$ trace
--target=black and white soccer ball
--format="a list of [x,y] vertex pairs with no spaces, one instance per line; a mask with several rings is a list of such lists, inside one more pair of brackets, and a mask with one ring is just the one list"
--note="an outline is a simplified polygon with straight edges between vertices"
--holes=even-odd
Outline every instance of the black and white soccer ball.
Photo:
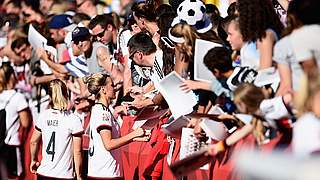
[[188,24],[193,26],[194,25],[198,22],[204,20],[205,16],[206,9],[204,3],[200,0],[184,0],[179,6],[177,10],[177,13],[180,20],[180,22],[184,22]]

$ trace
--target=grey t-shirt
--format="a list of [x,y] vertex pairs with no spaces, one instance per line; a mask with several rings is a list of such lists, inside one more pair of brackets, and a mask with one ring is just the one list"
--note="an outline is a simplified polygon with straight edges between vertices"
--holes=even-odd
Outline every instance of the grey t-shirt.
[[93,42],[93,47],[91,55],[87,60],[86,62],[88,67],[89,73],[90,74],[98,73],[101,72],[105,72],[104,68],[99,65],[97,55],[97,50],[99,47],[103,47],[107,49],[107,51],[108,49],[109,51],[108,46],[105,45],[99,42]]
[[291,71],[292,85],[293,90],[298,90],[301,76],[302,76],[303,72],[303,71],[295,56],[293,48],[289,36],[286,36],[277,42],[274,47],[274,53],[273,57],[274,61],[278,63],[278,64],[282,64],[290,66]]

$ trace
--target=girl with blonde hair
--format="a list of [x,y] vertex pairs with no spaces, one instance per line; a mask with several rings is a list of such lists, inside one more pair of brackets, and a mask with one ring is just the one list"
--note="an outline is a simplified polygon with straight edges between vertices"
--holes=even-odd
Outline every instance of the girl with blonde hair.
[[271,138],[274,138],[275,132],[278,128],[276,121],[285,117],[291,118],[291,110],[289,106],[292,99],[291,93],[286,95],[269,99],[270,93],[266,89],[258,87],[252,84],[244,83],[237,88],[234,92],[234,102],[237,107],[238,111],[243,114],[250,115],[248,119],[242,116],[238,115],[222,115],[218,118],[225,119],[232,119],[236,121],[241,121],[240,125],[240,129],[235,132],[228,137],[223,141],[219,142],[210,148],[209,149],[209,154],[214,155],[225,150],[227,147],[237,143],[237,142],[251,133],[253,134],[258,145],[268,143]]
[[85,85],[87,84],[89,92],[94,95],[95,95],[96,101],[95,105],[91,108],[90,125],[90,138],[88,164],[88,179],[123,179],[122,165],[120,151],[120,147],[125,145],[133,141],[147,141],[150,136],[145,136],[145,131],[141,128],[139,128],[126,135],[120,137],[120,125],[114,116],[122,112],[126,113],[126,107],[124,106],[118,107],[112,112],[109,107],[113,99],[115,98],[114,87],[112,80],[109,75],[98,73],[84,78]]
[[[54,79],[49,84],[50,108],[44,111],[39,115],[39,119],[35,122],[35,126],[33,134],[30,141],[31,160],[30,169],[31,173],[37,174],[37,180],[43,180],[55,178],[56,179],[74,179],[74,170],[76,175],[77,179],[82,179],[82,141],[83,127],[80,118],[68,110],[68,91],[66,85],[60,79]],[[40,163],[37,158],[40,139],[42,142],[42,159]]]

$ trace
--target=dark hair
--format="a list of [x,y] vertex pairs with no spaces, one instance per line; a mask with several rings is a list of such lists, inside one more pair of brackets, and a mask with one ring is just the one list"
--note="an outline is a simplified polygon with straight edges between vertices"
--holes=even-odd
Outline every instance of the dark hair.
[[113,19],[112,14],[108,13],[110,14],[103,14],[95,16],[90,22],[88,26],[90,30],[91,29],[92,29],[98,25],[99,25],[103,28],[107,28],[108,25],[112,25],[115,28],[116,27],[113,21]]
[[155,7],[153,5],[144,3],[134,3],[131,8],[131,9],[134,13],[135,16],[139,18],[141,17],[146,19],[147,21],[154,22],[156,21],[157,16],[155,12]]
[[286,23],[287,25],[284,30],[282,35],[285,36],[291,34],[291,33],[293,30],[298,28],[302,26],[303,24],[299,18],[298,18],[296,10],[297,6],[296,3],[297,5],[296,1],[291,1],[289,4],[289,6],[287,12],[287,18]]
[[40,6],[39,1],[26,0],[24,1],[26,6],[31,7],[32,10],[37,13],[41,15],[41,16],[45,16],[44,15],[40,9]]
[[11,67],[10,63],[5,63],[3,62],[1,67],[0,68],[0,94],[4,89],[5,91],[8,87],[7,86],[10,80],[10,78],[13,73],[14,76],[14,70],[12,66]]
[[209,16],[212,23],[214,27],[216,27],[220,24],[221,18],[219,10],[215,5],[211,4],[207,4],[205,5],[206,7],[206,14]]
[[202,39],[208,41],[214,42],[220,44],[224,43],[223,42],[221,38],[220,39],[220,35],[219,37],[214,30],[210,29],[210,30],[204,33],[197,33],[201,40]]
[[292,0],[289,5],[288,11],[290,11],[290,13],[295,15],[302,23],[306,25],[313,24],[320,24],[320,1],[318,0]]
[[168,13],[175,13],[171,6],[172,5],[166,4],[161,4],[156,10],[156,14],[158,18],[163,14]]
[[282,32],[283,26],[280,20],[275,11],[271,1],[269,0],[238,0],[238,8],[239,14],[240,30],[242,34],[244,42],[245,41],[251,42],[260,39],[260,40],[266,36],[266,30],[270,28],[276,32],[279,36]]
[[234,2],[230,4],[227,10],[227,12],[228,16],[232,16],[236,15],[237,10],[237,6],[236,2]]
[[7,22],[9,23],[9,27],[10,29],[14,29],[18,28],[19,24],[20,18],[18,14],[10,13],[2,15],[1,16],[1,24],[0,22],[1,27],[7,23]]
[[152,40],[150,36],[143,32],[141,32],[136,34],[131,37],[128,43],[129,51],[130,49],[130,54],[136,51],[142,51],[145,55],[149,55],[155,52],[156,52],[157,49],[156,46]]
[[207,52],[207,53],[204,58],[204,63],[208,68],[211,72],[212,71],[215,69],[216,69],[223,73],[233,69],[231,55],[231,51],[224,47],[216,47],[211,49]]
[[184,0],[169,0],[169,3],[172,7],[175,12],[177,12],[177,10],[179,6]]
[[91,19],[90,16],[84,13],[76,13],[72,18],[73,23],[77,24],[84,20],[90,20]]
[[[172,70],[173,72],[174,64],[174,49],[172,49],[168,47],[161,41],[159,41],[159,46],[160,48],[163,52],[163,71],[165,75],[169,74]],[[173,20],[176,16],[176,13],[172,12],[168,12],[160,15],[157,21],[157,24],[159,28],[160,33],[160,37],[167,37],[169,29]]]
[[17,8],[21,8],[22,7],[21,4],[21,0],[11,0],[7,2],[5,6],[10,5],[8,4],[13,4],[13,6]]
[[18,48],[18,49],[24,45],[24,44],[28,46],[31,44],[29,43],[27,38],[23,37],[20,37],[16,39],[11,43],[11,48],[14,52],[14,49]]

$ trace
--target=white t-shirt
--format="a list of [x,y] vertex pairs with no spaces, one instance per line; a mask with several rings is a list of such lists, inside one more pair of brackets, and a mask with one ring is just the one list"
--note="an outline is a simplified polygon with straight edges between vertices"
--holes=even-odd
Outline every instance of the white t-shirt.
[[131,30],[124,30],[119,32],[121,32],[121,33],[119,37],[118,38],[119,49],[122,51],[122,55],[124,56],[129,55],[129,51],[127,45],[129,41],[132,36],[131,32],[129,31]]
[[[257,44],[257,42],[245,42],[245,44],[243,46],[240,51],[240,56],[241,62],[240,60],[241,67],[246,66],[257,70],[258,69],[260,68],[260,53]],[[273,34],[275,41],[278,41],[278,36],[275,31],[269,28],[269,29],[266,30],[266,32],[270,32]]]
[[313,58],[317,61],[318,67],[320,64],[320,35],[319,37],[320,31],[320,25],[306,25],[292,32],[290,36],[291,43],[297,60],[299,62],[309,59]]
[[47,109],[40,114],[38,119],[35,124],[35,128],[42,132],[42,140],[43,144],[42,149],[42,154],[43,158],[39,167],[37,171],[38,174],[49,177],[62,178],[73,178],[73,149],[72,136],[82,134],[83,130],[82,124],[80,118],[72,113],[67,111],[63,111],[52,109]]
[[240,51],[240,61],[241,67],[249,67],[253,69],[259,69],[260,65],[260,54],[257,48],[257,46],[256,42],[252,42],[250,43],[246,42],[243,46]]
[[4,108],[6,103],[9,101],[5,109],[6,111],[6,121],[7,135],[5,141],[6,144],[9,145],[17,146],[21,145],[21,144],[18,131],[20,127],[19,114],[18,115],[19,112],[28,108],[28,104],[24,95],[14,90],[4,90],[0,95],[0,109]]
[[303,73],[303,71],[299,63],[297,62],[289,36],[286,36],[277,42],[274,47],[274,53],[273,58],[277,63],[286,65],[290,66],[291,71],[292,85],[293,89],[296,91],[298,90],[300,82],[300,79]]
[[107,107],[100,103],[96,103],[92,108],[91,112],[90,123],[90,140],[88,158],[88,176],[96,178],[107,178],[122,177],[122,167],[120,149],[115,149],[108,152],[105,148],[102,139],[99,133],[102,130],[107,129],[112,131],[112,138],[115,139],[120,137],[120,127],[118,123],[113,116],[111,112]]
[[315,151],[320,150],[320,119],[315,116],[314,114],[309,112],[300,117],[294,125],[293,130],[293,135],[292,144],[293,152],[295,155],[304,157]]

